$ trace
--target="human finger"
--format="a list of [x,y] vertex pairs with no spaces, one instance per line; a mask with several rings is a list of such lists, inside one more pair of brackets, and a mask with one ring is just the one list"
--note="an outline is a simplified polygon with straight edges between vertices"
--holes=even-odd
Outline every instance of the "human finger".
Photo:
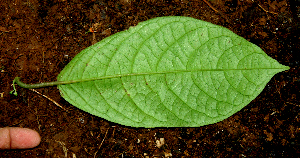
[[40,135],[35,131],[27,128],[13,127],[7,127],[3,128],[0,128],[0,149],[23,149],[32,148],[40,144],[41,139]]

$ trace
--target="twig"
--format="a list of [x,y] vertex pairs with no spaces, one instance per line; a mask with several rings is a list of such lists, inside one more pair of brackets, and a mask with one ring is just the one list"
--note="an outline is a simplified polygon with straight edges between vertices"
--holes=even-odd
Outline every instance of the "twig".
[[44,97],[52,102],[56,105],[61,108],[67,112],[68,110],[63,107],[55,101],[54,100],[50,98],[45,95],[42,94],[34,89],[29,89],[34,92],[35,92],[40,95]]
[[218,10],[213,7],[208,1],[204,0],[203,0],[211,9],[220,14],[221,14]]
[[109,128],[108,128],[104,137],[100,145],[99,146],[97,151],[95,152],[94,157],[95,158],[96,158],[96,155],[97,153],[100,149],[103,143],[106,138]]
[[287,103],[295,106],[299,106],[300,105],[289,102],[285,102]]
[[65,145],[65,143],[60,141],[54,140],[54,141],[59,143],[62,147],[66,158],[67,158],[67,154],[68,150]]
[[228,22],[229,24],[229,22],[226,16],[225,17],[223,13],[219,11],[211,5],[208,1],[204,0],[202,1],[204,2],[213,10],[220,15],[221,15],[221,17],[225,19],[227,23]]
[[[276,14],[277,15],[279,13],[272,12],[265,9],[258,3],[257,3],[260,8],[267,13]],[[254,2],[256,1],[252,0],[253,3],[256,3]]]

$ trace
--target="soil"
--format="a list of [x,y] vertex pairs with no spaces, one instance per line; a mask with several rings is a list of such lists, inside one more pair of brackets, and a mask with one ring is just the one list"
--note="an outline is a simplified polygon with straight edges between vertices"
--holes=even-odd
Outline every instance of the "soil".
[[[6,150],[0,151],[0,157],[102,157],[269,157],[300,157],[300,148],[299,63],[299,27],[300,7],[299,0],[264,1],[260,0],[227,0],[193,1],[183,0],[165,1],[145,0],[141,1],[131,0],[108,1],[104,0],[5,0],[0,2],[1,13],[0,18],[0,78],[0,127],[11,126],[31,128],[39,132],[42,138],[41,144],[35,148],[24,150]],[[274,76],[260,95],[242,110],[225,120],[215,124],[194,128],[132,128],[113,123],[80,110],[66,102],[60,95],[58,89],[55,87],[36,89],[50,100],[33,91],[17,87],[19,95],[15,96],[8,93],[12,90],[12,80],[19,75],[25,83],[33,83],[55,81],[58,74],[71,59],[83,49],[104,38],[151,18],[171,15],[193,17],[226,27],[260,47],[270,56],[283,64],[292,67],[289,71],[283,72]],[[57,106],[53,101],[57,102],[61,107]]]

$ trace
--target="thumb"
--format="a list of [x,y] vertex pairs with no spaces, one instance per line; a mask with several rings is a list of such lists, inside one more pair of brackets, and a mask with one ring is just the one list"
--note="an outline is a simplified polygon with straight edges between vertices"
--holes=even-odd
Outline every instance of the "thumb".
[[0,149],[21,149],[32,148],[40,144],[41,139],[40,135],[35,131],[27,128],[13,127],[7,127],[3,128],[0,128]]

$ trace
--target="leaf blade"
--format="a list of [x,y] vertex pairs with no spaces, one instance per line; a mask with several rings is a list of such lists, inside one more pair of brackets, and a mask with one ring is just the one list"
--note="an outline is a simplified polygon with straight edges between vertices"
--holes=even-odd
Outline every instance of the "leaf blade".
[[109,79],[99,80],[58,86],[63,97],[72,104],[79,108],[92,114],[124,125],[136,127],[182,127],[186,126],[195,127],[214,123],[222,120],[230,116],[251,102],[256,96],[260,94],[264,87],[274,74],[289,69],[268,56],[258,47],[235,34],[225,28],[206,22],[186,17],[162,17],[145,21],[130,29],[111,36],[84,50],[75,57],[58,76],[59,81],[84,79],[89,78],[97,78],[105,76],[116,76]]

